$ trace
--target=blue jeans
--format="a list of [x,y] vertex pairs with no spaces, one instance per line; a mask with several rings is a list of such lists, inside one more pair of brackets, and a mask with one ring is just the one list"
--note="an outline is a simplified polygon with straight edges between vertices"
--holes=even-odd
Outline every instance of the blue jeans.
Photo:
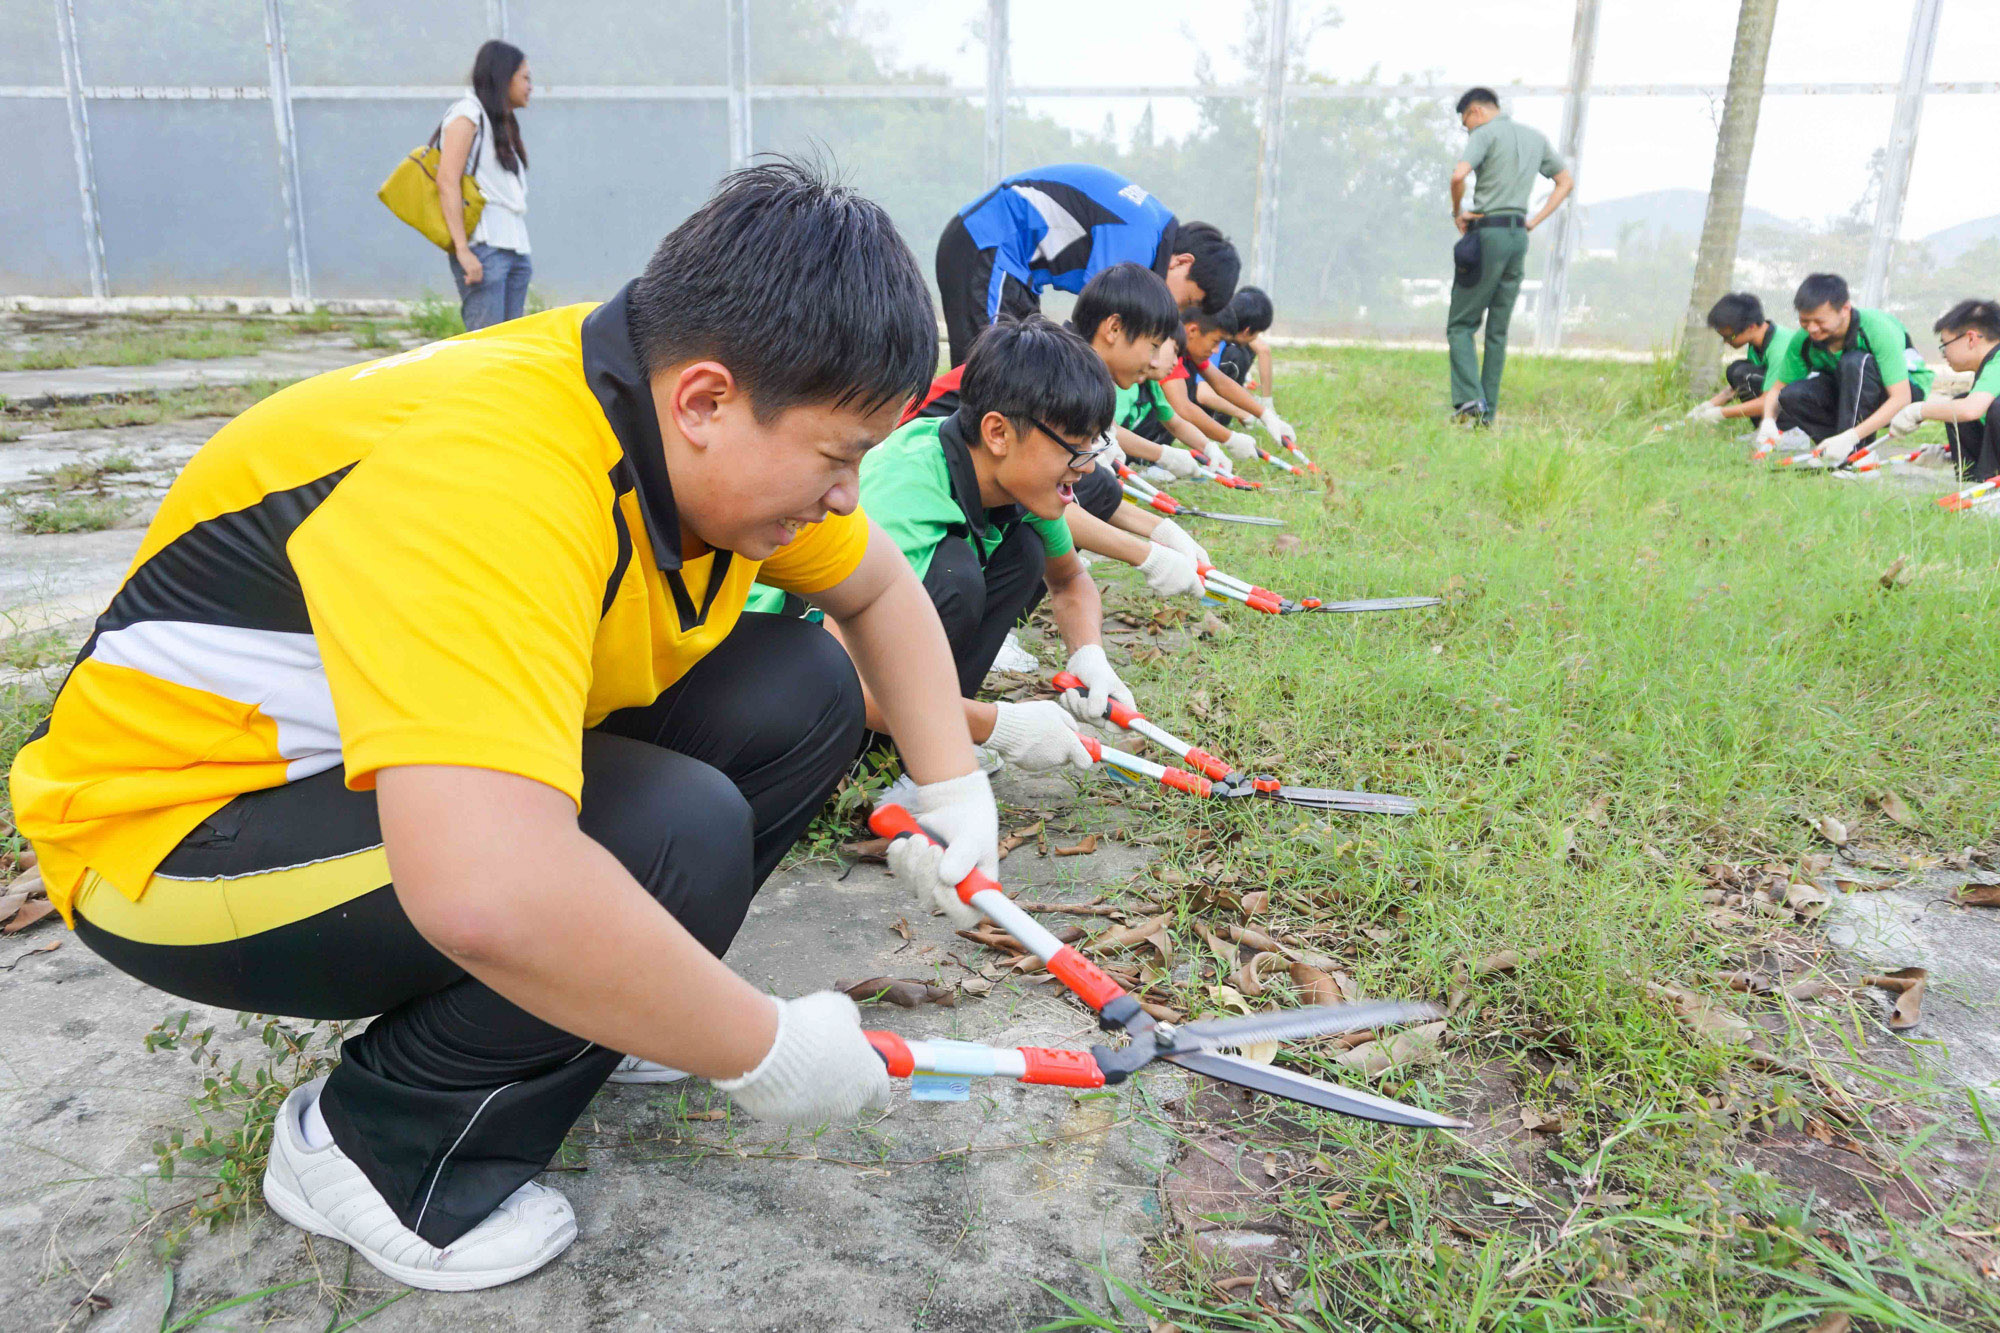
[[450,268],[460,297],[463,323],[468,331],[519,318],[524,312],[532,270],[531,255],[474,242],[470,247],[483,266],[483,280],[475,286],[467,283],[464,270],[455,254],[449,256]]

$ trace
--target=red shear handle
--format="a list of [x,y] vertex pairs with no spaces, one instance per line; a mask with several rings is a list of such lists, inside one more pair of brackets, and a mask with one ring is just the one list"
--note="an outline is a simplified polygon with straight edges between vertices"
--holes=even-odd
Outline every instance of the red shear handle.
[[1157,492],[1148,499],[1149,506],[1170,516],[1179,512],[1179,504],[1174,498],[1162,492]]
[[1053,1085],[1090,1089],[1101,1088],[1105,1083],[1103,1072],[1088,1051],[1024,1047],[1018,1049],[1025,1060],[1026,1070],[1019,1081],[1023,1083]]
[[[869,818],[869,828],[880,836],[891,838],[909,835],[930,839],[910,813],[899,805],[887,804],[874,811]],[[999,883],[975,867],[957,884],[957,893],[962,902],[969,904],[974,895],[984,890],[1002,891]]]
[[1233,771],[1228,764],[1204,750],[1191,746],[1183,757],[1193,768],[1209,778],[1218,780],[1226,778]]
[[1163,786],[1178,789],[1196,796],[1205,797],[1211,795],[1211,783],[1206,777],[1177,768],[1169,767],[1164,770],[1159,780]]
[[[1114,724],[1128,729],[1134,721],[1143,720],[1143,715],[1113,697],[1107,701],[1107,716]],[[1057,690],[1066,692],[1072,690],[1087,693],[1088,687],[1081,679],[1072,673],[1065,671],[1054,676],[1050,682]]]
[[909,1078],[914,1070],[914,1058],[906,1042],[900,1036],[886,1031],[866,1030],[864,1036],[886,1065],[888,1074],[894,1078]]
[[1094,1011],[1101,1011],[1105,1005],[1125,994],[1123,988],[1072,946],[1064,945],[1047,963],[1047,971],[1056,977]]
[[1273,597],[1266,594],[1252,593],[1245,598],[1245,604],[1253,609],[1270,614],[1279,614],[1283,611],[1281,604]]

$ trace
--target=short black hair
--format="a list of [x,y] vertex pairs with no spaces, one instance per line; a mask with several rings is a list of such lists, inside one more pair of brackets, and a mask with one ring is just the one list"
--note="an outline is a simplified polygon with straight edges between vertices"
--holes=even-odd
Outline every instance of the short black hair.
[[1760,299],[1755,294],[1744,292],[1733,292],[1725,295],[1713,305],[1707,316],[1707,326],[1719,334],[1730,337],[1767,321]]
[[1455,114],[1462,116],[1473,105],[1488,105],[1498,109],[1500,104],[1498,96],[1492,89],[1484,86],[1475,86],[1463,93],[1456,103]]
[[1234,336],[1258,334],[1268,330],[1274,321],[1274,307],[1269,295],[1257,286],[1246,286],[1239,289],[1219,318],[1223,328]]
[[1202,307],[1211,314],[1221,311],[1233,297],[1241,271],[1241,261],[1235,246],[1213,225],[1201,222],[1179,223],[1173,249],[1174,254],[1187,253],[1194,258],[1187,277],[1203,289]]
[[1828,273],[1816,273],[1808,276],[1797,289],[1793,302],[1796,311],[1802,315],[1826,305],[1837,307],[1846,306],[1851,300],[1848,284],[1841,276]]
[[1038,314],[1017,320],[1004,318],[980,332],[969,351],[959,389],[959,412],[970,433],[988,412],[998,412],[1023,432],[1039,421],[1076,439],[1093,439],[1109,429],[1114,417],[1116,388],[1102,359],[1079,335]]
[[1971,298],[1960,301],[1934,323],[1934,332],[1957,335],[1969,331],[1976,331],[1989,341],[2000,342],[2000,304],[1990,300]]
[[1105,269],[1089,281],[1079,294],[1070,317],[1070,325],[1087,341],[1093,339],[1105,319],[1117,315],[1127,338],[1148,337],[1162,340],[1170,336],[1178,320],[1178,309],[1164,280],[1153,270],[1135,262],[1124,262]]
[[[1219,313],[1209,311],[1206,307],[1206,303],[1186,305],[1178,312],[1182,325],[1192,325],[1202,333],[1227,332]],[[1183,337],[1183,352],[1185,347]]]
[[711,357],[727,366],[748,394],[755,415],[764,422],[801,403],[826,403],[868,411],[905,400],[928,385],[937,365],[938,327],[921,268],[882,207],[839,182],[821,163],[778,158],[727,175],[709,200],[665,237],[628,293],[628,326],[639,356],[649,374],[688,360]]

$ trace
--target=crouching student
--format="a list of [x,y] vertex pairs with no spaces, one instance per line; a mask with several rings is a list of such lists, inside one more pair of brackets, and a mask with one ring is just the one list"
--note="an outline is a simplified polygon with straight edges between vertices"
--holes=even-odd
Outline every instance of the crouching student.
[[1151,549],[1137,564],[1153,583],[1166,568],[1183,568],[1198,586],[1192,563],[1177,553],[1112,530],[1070,504],[1076,480],[1091,468],[1112,415],[1113,387],[1103,364],[1075,334],[1039,316],[991,325],[974,341],[957,393],[959,406],[951,416],[912,418],[869,455],[860,474],[862,503],[917,573],[945,629],[971,734],[1011,762],[1027,767],[1089,762],[1066,718],[1044,705],[980,704],[975,698],[1009,630],[1047,595],[1072,671],[1087,688],[1062,695],[1062,706],[1079,721],[1101,719],[1107,698],[1134,701],[1102,649],[1102,605],[1098,589],[1076,552],[1073,529]]
[[[176,480],[38,734],[14,762],[11,796],[55,904],[88,946],[127,974],[200,1004],[324,1020],[377,1016],[327,1077],[292,1092],[274,1126],[264,1198],[294,1226],[343,1241],[396,1281],[444,1291],[491,1287],[544,1266],[577,1235],[571,1204],[535,1179],[624,1053],[706,1076],[755,1117],[811,1125],[884,1102],[890,1087],[850,1000],[828,991],[789,1001],[769,995],[721,962],[756,890],[850,766],[864,724],[857,666],[919,787],[920,815],[949,851],[925,865],[932,889],[996,858],[996,815],[955,698],[950,648],[918,576],[857,507],[859,463],[936,364],[936,328],[920,270],[881,208],[790,163],[738,172],[662,242],[642,275],[603,305],[562,308],[303,382],[250,408],[205,445]],[[847,655],[810,624],[738,614],[758,575],[820,604],[846,636]]]
[[1257,286],[1242,286],[1218,317],[1226,336],[1212,357],[1213,364],[1234,382],[1257,395],[1267,408],[1275,405],[1275,386],[1271,355],[1265,335],[1274,323],[1274,306],[1268,294]]
[[[1716,425],[1730,418],[1761,417],[1763,397],[1772,367],[1782,364],[1803,333],[1799,329],[1782,327],[1766,318],[1760,299],[1752,293],[1729,293],[1719,299],[1707,314],[1707,324],[1731,348],[1743,350],[1746,355],[1728,363],[1725,369],[1725,387],[1687,413],[1688,420]],[[1794,423],[1780,416],[1779,429],[1789,429]]]
[[[1216,381],[1229,382],[1208,361],[1225,335],[1218,318],[1190,305],[1181,309],[1182,335],[1178,342],[1179,358],[1162,380],[1162,388],[1173,415],[1193,428],[1203,439],[1211,456],[1218,450],[1241,463],[1256,456],[1257,446],[1250,436],[1222,424],[1196,402],[1194,395],[1199,385],[1214,387]],[[1248,393],[1231,383],[1228,389],[1248,399]]]
[[1793,301],[1804,333],[1771,368],[1759,412],[1758,441],[1775,440],[1781,431],[1780,416],[1814,440],[1816,456],[1832,465],[1842,463],[1906,406],[1924,399],[1934,374],[1915,349],[1906,327],[1886,312],[1853,306],[1846,282],[1836,274],[1812,274],[1798,288]]
[[1951,369],[1975,375],[1970,392],[1945,400],[1929,400],[1907,404],[1895,414],[1888,432],[1895,437],[1907,435],[1926,421],[1945,422],[1950,451],[1961,479],[1980,483],[2000,474],[2000,357],[2000,303],[1972,298],[1959,302],[1934,324],[1941,350]]

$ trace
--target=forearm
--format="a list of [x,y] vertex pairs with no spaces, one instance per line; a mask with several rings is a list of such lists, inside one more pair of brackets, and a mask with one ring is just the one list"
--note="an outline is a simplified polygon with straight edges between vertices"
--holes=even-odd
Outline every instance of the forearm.
[[[526,779],[476,770],[402,768],[377,774],[381,825],[398,900],[417,931],[468,973],[522,1009],[580,1038],[713,1079],[739,1076],[758,1065],[776,1037],[776,1009],[759,989],[735,974],[690,935],[604,847],[578,829],[567,796]],[[477,822],[466,819],[466,800],[442,797],[456,785],[491,796],[498,778],[500,805]],[[518,803],[505,795],[531,788]]]
[[[993,705],[966,698],[962,703],[970,737],[975,744],[983,744],[990,736],[996,715]],[[888,724],[871,688],[864,679],[861,683],[864,703],[865,725],[874,732],[888,732]],[[823,622],[823,626],[846,651],[847,646],[836,623],[829,619]]]
[[1720,405],[1724,418],[1739,418],[1760,417],[1762,413],[1762,402],[1761,398],[1745,402],[1729,402],[1731,395],[1725,394]]
[[1099,590],[1088,574],[1080,569],[1068,579],[1051,582],[1049,601],[1051,613],[1062,640],[1072,654],[1081,647],[1101,643],[1102,625],[1102,605]]
[[462,189],[457,177],[441,169],[437,182],[437,190],[446,228],[455,250],[461,251],[469,248],[464,223],[464,209]]
[[1134,504],[1124,503],[1115,510],[1108,521],[1111,526],[1150,542],[1152,533],[1165,516],[1149,508],[1142,508]]
[[1993,395],[1973,394],[1965,397],[1949,399],[1927,399],[1922,405],[1922,413],[1925,420],[1949,423],[1963,423],[1978,420],[1984,417],[1992,404]]
[[923,785],[971,773],[976,765],[950,648],[935,610],[916,575],[905,565],[900,575],[860,610],[836,618],[844,645],[875,700],[881,726],[894,738],[911,778]]
[[1465,175],[1454,174],[1450,181],[1450,198],[1451,210],[1454,216],[1460,215],[1462,209],[1466,184],[1466,179]]
[[1730,404],[1736,392],[1732,387],[1725,386],[1710,398],[1707,403],[1714,406],[1725,407]]
[[1203,384],[1216,395],[1224,405],[1242,415],[1255,419],[1261,416],[1265,410],[1263,404],[1220,370],[1211,366],[1202,369]]
[[[1230,433],[1193,402],[1190,396],[1185,390],[1175,387],[1167,389],[1168,401],[1178,420],[1185,422],[1209,441],[1220,444],[1227,440]],[[1203,443],[1200,447],[1206,452],[1207,444]],[[1183,382],[1175,381],[1176,386]]]
[[1757,415],[1760,420],[1775,420],[1780,392],[1787,386],[1783,381],[1773,381],[1762,396],[1756,403]]
[[1274,402],[1275,396],[1275,384],[1273,364],[1269,348],[1260,335],[1255,346],[1259,385],[1265,399]]
[[1191,423],[1176,415],[1163,423],[1168,432],[1184,447],[1206,454],[1212,441]]
[[1528,221],[1527,225],[1530,230],[1537,228],[1544,221],[1564,202],[1573,189],[1573,181],[1566,172],[1556,183],[1549,197],[1533,218]]
[[1065,508],[1065,518],[1075,544],[1082,549],[1136,566],[1150,555],[1150,542],[1109,524],[1074,503]]
[[1159,445],[1121,426],[1115,428],[1115,439],[1128,457],[1150,462],[1157,461],[1161,456]]
[[1898,411],[1909,405],[1912,399],[1911,386],[1907,380],[1888,387],[1884,402],[1870,415],[1857,423],[1854,429],[1858,436],[1865,437],[1886,428]]

